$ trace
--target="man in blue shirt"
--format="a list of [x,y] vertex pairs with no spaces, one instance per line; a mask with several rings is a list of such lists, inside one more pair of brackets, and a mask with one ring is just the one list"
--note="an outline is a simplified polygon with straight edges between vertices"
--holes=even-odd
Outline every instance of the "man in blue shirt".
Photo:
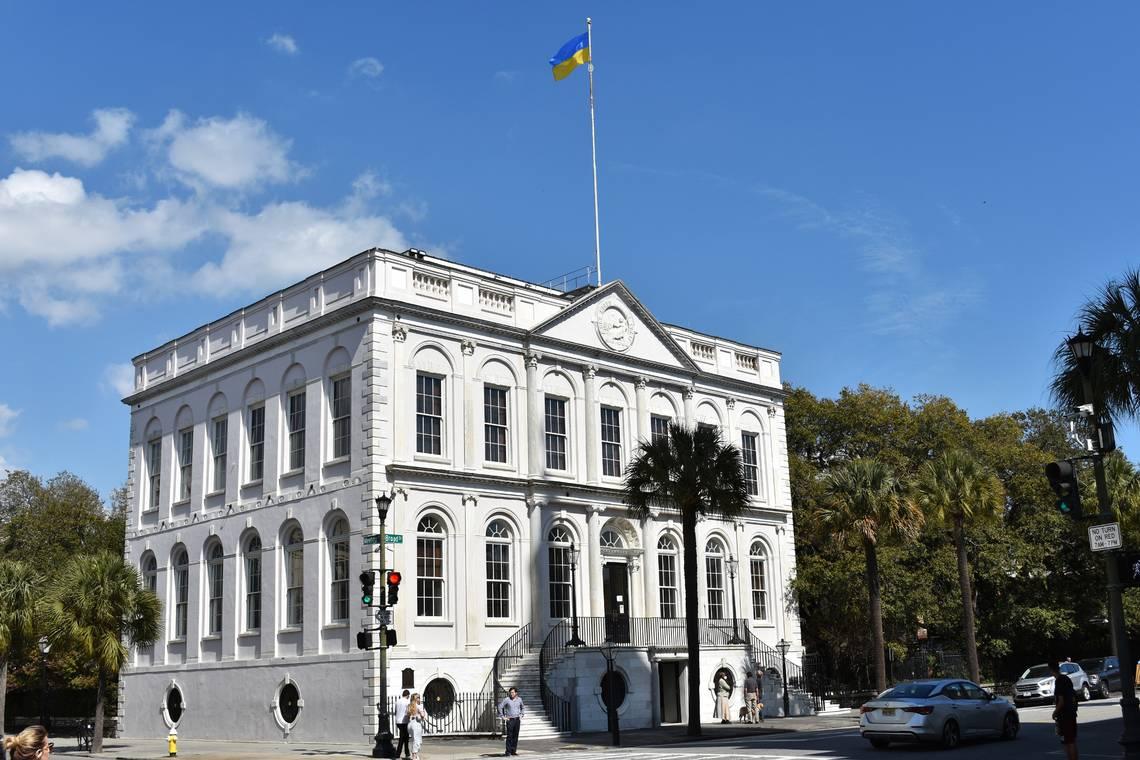
[[498,706],[499,715],[505,719],[506,723],[506,756],[517,756],[518,742],[521,720],[524,710],[523,704],[516,688],[510,687],[509,696],[503,699]]

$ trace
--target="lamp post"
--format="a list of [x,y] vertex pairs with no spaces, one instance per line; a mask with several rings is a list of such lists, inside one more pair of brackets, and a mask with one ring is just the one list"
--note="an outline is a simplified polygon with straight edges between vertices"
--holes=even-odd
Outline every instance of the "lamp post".
[[[1105,560],[1110,624],[1113,651],[1121,665],[1120,676],[1122,697],[1120,701],[1124,728],[1119,742],[1124,747],[1124,758],[1140,759],[1140,705],[1135,695],[1135,670],[1132,665],[1129,642],[1125,628],[1122,600],[1122,589],[1117,562],[1117,551],[1105,551]],[[1067,344],[1075,359],[1081,376],[1085,401],[1091,410],[1091,419],[1099,429],[1100,423],[1092,386],[1092,362],[1097,347],[1093,338],[1079,329],[1076,335],[1067,340]],[[1103,522],[1111,522],[1113,518],[1103,462],[1103,454],[1099,441],[1092,455],[1099,511],[1098,517]]]
[[739,636],[738,627],[737,604],[737,595],[736,580],[739,562],[731,553],[727,561],[730,578],[730,583],[732,587],[733,623],[733,636],[729,639],[728,644],[743,644],[746,642]]
[[41,636],[38,641],[38,646],[41,653],[41,679],[40,708],[40,724],[46,728],[48,727],[47,703],[47,682],[46,659],[51,647],[49,640],[46,636]]
[[[380,672],[380,697],[378,707],[378,730],[371,754],[372,758],[384,758],[391,760],[397,756],[392,741],[388,711],[387,670],[387,630],[385,618],[382,616],[379,629]],[[379,519],[380,547],[380,583],[386,583],[386,519],[392,500],[391,494],[384,492],[374,498]],[[387,593],[383,591],[385,604],[383,610],[387,609]]]
[[576,570],[580,556],[580,550],[571,541],[569,552],[569,556],[571,571],[571,592],[572,614],[572,638],[567,642],[566,646],[584,646],[586,643],[579,636],[578,622],[576,584]]
[[599,650],[606,659],[605,700],[607,708],[607,718],[608,728],[611,734],[612,746],[620,746],[620,732],[618,710],[618,705],[616,700],[617,684],[617,677],[614,667],[614,646],[613,642],[607,642],[606,646]]
[[790,642],[782,638],[775,645],[781,656],[782,666],[781,674],[783,695],[783,717],[789,717],[790,710],[789,697],[786,669],[786,655],[791,646]]

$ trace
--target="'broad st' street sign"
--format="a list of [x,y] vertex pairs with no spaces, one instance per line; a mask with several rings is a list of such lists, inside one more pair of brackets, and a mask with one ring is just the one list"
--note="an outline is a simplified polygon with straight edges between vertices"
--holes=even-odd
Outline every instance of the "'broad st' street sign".
[[[380,534],[365,534],[363,537],[363,543],[365,546],[379,544]],[[388,544],[403,544],[403,538],[402,534],[395,534],[387,533],[385,543]]]
[[1089,527],[1089,535],[1090,547],[1092,551],[1104,551],[1121,548],[1122,544],[1120,528],[1119,523],[1114,522],[1100,525],[1093,525]]

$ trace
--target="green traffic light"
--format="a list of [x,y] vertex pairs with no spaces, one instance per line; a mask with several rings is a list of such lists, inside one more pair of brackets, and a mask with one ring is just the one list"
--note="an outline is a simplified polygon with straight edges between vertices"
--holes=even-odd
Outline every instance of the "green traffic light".
[[362,603],[365,605],[371,605],[373,600],[372,595],[368,594],[362,595]]

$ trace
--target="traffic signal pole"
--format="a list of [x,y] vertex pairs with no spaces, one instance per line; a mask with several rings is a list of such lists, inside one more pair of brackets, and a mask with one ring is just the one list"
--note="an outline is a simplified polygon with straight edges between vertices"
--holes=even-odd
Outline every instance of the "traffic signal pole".
[[[374,758],[385,758],[390,760],[395,758],[395,749],[393,745],[387,706],[388,702],[387,679],[387,628],[386,613],[380,618],[379,636],[380,666],[380,692],[378,709],[378,729],[371,755]],[[386,584],[387,575],[386,560],[386,522],[387,504],[381,504],[382,498],[378,496],[376,500],[380,523],[380,581]],[[380,608],[384,611],[388,610],[386,589],[383,593],[385,604]]]

